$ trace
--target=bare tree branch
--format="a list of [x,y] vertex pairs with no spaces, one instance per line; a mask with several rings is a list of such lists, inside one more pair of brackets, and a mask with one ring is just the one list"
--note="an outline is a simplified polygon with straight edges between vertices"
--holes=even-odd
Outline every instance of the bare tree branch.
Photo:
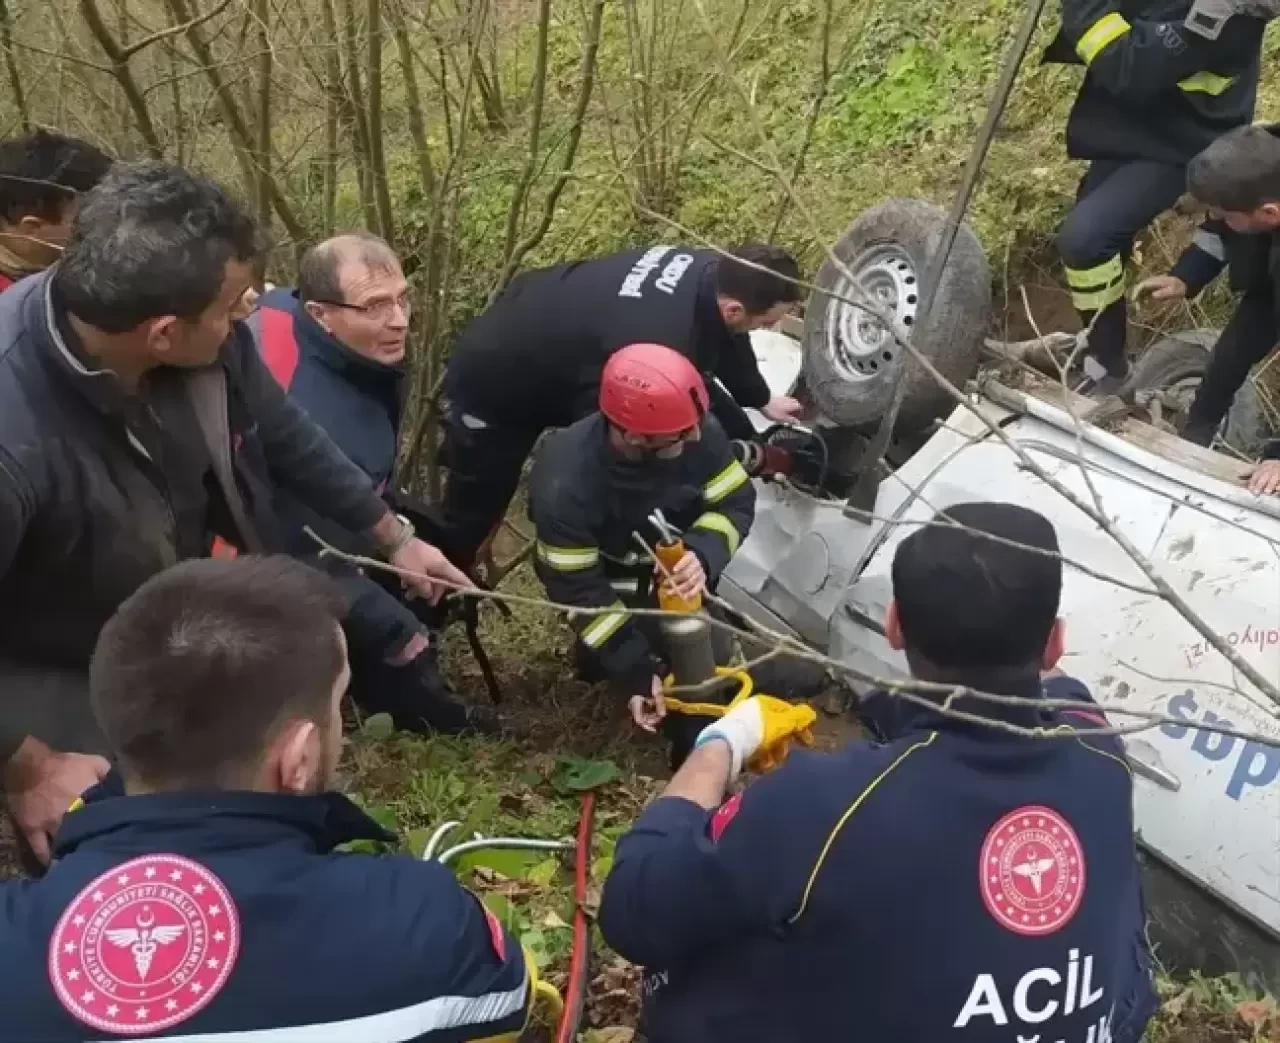
[[132,111],[136,126],[150,154],[155,158],[161,158],[163,154],[162,144],[154,126],[146,100],[138,86],[128,62],[129,55],[112,36],[100,13],[96,0],[80,0],[80,10],[87,26],[110,61],[110,72],[119,85]]
[[502,270],[488,299],[488,304],[492,303],[514,275],[525,256],[541,242],[552,224],[559,199],[571,176],[592,94],[603,19],[605,0],[593,0],[581,68],[578,97],[569,134],[558,175],[545,197],[541,217],[536,227],[510,250]]
[[[725,620],[706,615],[700,617],[709,627],[755,642],[763,635],[776,643],[772,653],[807,660],[893,696],[921,705],[942,716],[1032,739],[1076,739],[1098,736],[1134,734],[1167,724],[1221,734],[1280,749],[1280,737],[1236,728],[1227,723],[1193,721],[1149,710],[1140,710],[1110,702],[1018,696],[982,691],[967,686],[896,677],[878,677],[820,653],[792,637],[772,630],[753,620],[746,620],[752,629],[747,631]],[[552,611],[574,618],[598,616],[616,611],[616,605],[586,608],[501,591],[461,587],[406,570],[374,558],[345,552],[329,544],[308,527],[304,531],[320,547],[320,555],[413,580],[426,579],[451,589],[454,595]],[[1036,709],[1074,710],[1137,719],[1139,724],[1080,729],[1072,726],[1026,727],[955,707],[962,698],[1006,706]],[[627,614],[641,618],[687,618],[687,613],[657,608],[627,608]],[[658,570],[667,571],[646,542],[637,536],[637,543],[646,548]],[[713,595],[703,597],[733,613],[732,607]]]
[[[196,19],[191,16],[186,0],[164,0],[175,23],[186,23],[184,33],[219,102],[248,186],[252,187],[259,182],[251,158],[254,148],[254,141],[238,104],[228,85],[215,65],[209,46]],[[307,240],[306,233],[274,176],[267,171],[266,182],[273,206],[290,236],[299,241]],[[81,0],[89,4],[93,0]]]
[[[535,66],[532,80],[527,155],[523,169],[514,186],[508,211],[503,252],[504,271],[514,254],[517,237],[526,202],[539,160],[547,77],[548,44],[551,18],[551,0],[539,0],[535,52]],[[496,288],[490,296],[491,302],[500,288]]]
[[[189,21],[178,25],[170,25],[126,46],[121,49],[122,56],[126,60],[146,48],[158,42],[180,34],[195,26],[201,25],[220,14],[230,6],[231,0],[224,0],[206,13],[196,16]],[[261,16],[265,22],[265,11]]]

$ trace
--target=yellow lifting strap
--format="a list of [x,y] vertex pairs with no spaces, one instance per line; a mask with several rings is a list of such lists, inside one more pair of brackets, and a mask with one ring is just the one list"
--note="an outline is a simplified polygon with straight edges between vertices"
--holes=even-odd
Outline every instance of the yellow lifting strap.
[[[745,671],[729,667],[716,667],[716,676],[737,679],[740,689],[731,702],[727,704],[687,701],[665,694],[664,701],[668,711],[687,715],[719,718],[753,694],[753,681]],[[675,678],[670,675],[663,680],[665,690],[675,686]]]

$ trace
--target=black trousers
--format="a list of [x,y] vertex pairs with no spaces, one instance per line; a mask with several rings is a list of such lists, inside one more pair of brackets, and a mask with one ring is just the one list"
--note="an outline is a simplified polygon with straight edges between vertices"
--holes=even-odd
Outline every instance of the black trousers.
[[1097,160],[1091,163],[1079,186],[1076,204],[1059,229],[1057,243],[1074,304],[1084,327],[1093,322],[1088,351],[1112,376],[1123,377],[1128,369],[1125,348],[1127,324],[1125,269],[1136,236],[1160,214],[1174,205],[1185,189],[1185,167],[1140,160],[1130,161]]
[[1188,411],[1182,437],[1198,444],[1209,445],[1230,408],[1236,394],[1247,378],[1251,369],[1271,351],[1280,339],[1280,325],[1277,321],[1275,288],[1268,282],[1248,291],[1240,300],[1233,315],[1212,350],[1203,380]]
[[445,533],[446,552],[458,567],[469,569],[483,543],[501,522],[518,486],[524,465],[544,427],[509,425],[468,414],[464,407],[453,405],[446,413],[443,461],[448,471],[440,511]]

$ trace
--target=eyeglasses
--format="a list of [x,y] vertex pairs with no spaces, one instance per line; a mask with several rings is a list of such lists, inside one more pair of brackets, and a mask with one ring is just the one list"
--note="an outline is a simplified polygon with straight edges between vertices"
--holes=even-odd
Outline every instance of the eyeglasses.
[[366,304],[354,304],[346,302],[320,299],[317,303],[359,312],[372,321],[386,324],[393,316],[397,306],[407,319],[411,316],[413,305],[410,297],[406,294],[395,298],[380,298]]

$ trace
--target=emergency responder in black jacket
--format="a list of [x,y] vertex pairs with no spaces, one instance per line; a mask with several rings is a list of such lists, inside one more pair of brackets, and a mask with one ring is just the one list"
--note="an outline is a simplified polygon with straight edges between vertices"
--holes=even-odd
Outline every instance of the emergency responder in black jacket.
[[[1137,234],[1179,198],[1185,186],[1185,165],[1217,136],[1252,119],[1260,70],[1260,50],[1266,18],[1242,11],[1227,20],[1216,39],[1206,38],[1186,23],[1194,5],[1188,0],[1062,0],[1062,29],[1045,56],[1049,61],[1085,64],[1087,72],[1069,118],[1066,137],[1069,157],[1091,161],[1079,188],[1077,202],[1060,229],[1058,243],[1073,301],[1083,324],[1093,323],[1080,390],[1104,394],[1117,391],[1128,371],[1126,355],[1125,265]],[[1239,0],[1238,6],[1265,8],[1270,0]]]
[[[685,357],[661,345],[637,344],[615,353],[605,367],[599,392],[600,411],[548,437],[537,455],[530,483],[531,513],[537,530],[536,570],[552,602],[609,611],[574,618],[580,663],[589,679],[608,679],[627,699],[634,721],[652,732],[665,716],[650,618],[631,617],[626,606],[656,607],[656,585],[662,581],[635,534],[652,546],[663,536],[649,519],[656,509],[680,532],[687,553],[672,571],[675,593],[688,599],[713,586],[752,526],[755,490],[718,423],[706,414],[709,399],[700,374]],[[686,729],[670,723],[665,730],[674,743],[673,760],[682,758]]]
[[[781,248],[749,243],[732,251],[738,260],[683,246],[658,246],[526,273],[516,278],[495,303],[465,329],[449,360],[445,381],[448,479],[442,505],[453,545],[468,548],[461,564],[467,564],[503,515],[518,482],[523,463],[543,430],[568,425],[594,411],[601,370],[611,353],[628,344],[650,342],[666,345],[691,359],[700,371],[719,380],[738,405],[760,408],[775,421],[796,414],[800,404],[784,396],[773,398],[757,367],[748,331],[775,323],[799,298],[796,261]],[[710,379],[711,395],[724,394]],[[729,429],[733,438],[750,434]]]
[[[1212,350],[1204,377],[1189,410],[1181,436],[1200,445],[1209,445],[1251,368],[1273,350],[1280,339],[1280,125],[1240,127],[1218,139],[1193,160],[1188,169],[1188,190],[1196,200],[1210,207],[1212,216],[1204,222],[1169,274],[1147,279],[1138,289],[1158,300],[1194,298],[1228,266],[1231,289],[1242,294],[1233,315]],[[1263,463],[1250,478],[1251,489],[1260,493],[1280,492],[1280,439],[1265,447]]]

